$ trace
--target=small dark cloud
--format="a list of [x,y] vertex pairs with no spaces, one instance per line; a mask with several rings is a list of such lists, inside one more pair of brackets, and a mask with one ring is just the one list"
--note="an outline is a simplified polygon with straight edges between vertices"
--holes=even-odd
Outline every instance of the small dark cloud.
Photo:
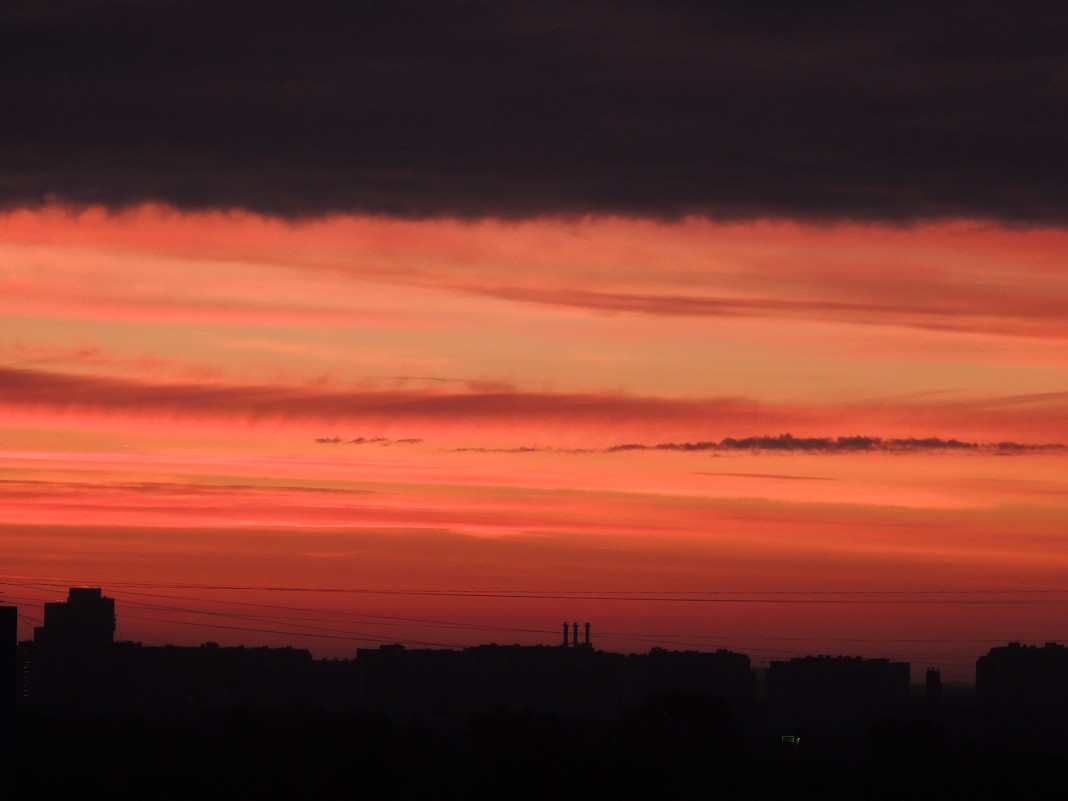
[[697,3],[687,0],[393,0],[386,2],[264,0],[16,0],[0,7],[0,100],[5,111],[0,144],[0,206],[35,205],[49,200],[118,207],[161,200],[185,209],[238,208],[292,217],[351,211],[409,216],[510,217],[611,213],[675,217],[909,220],[966,216],[1025,223],[1068,221],[1068,198],[1060,172],[1068,125],[1068,17],[1057,3],[896,2],[892,3]]
[[392,440],[384,437],[358,437],[351,439],[344,439],[338,435],[333,437],[316,437],[315,442],[323,444],[349,444],[362,445],[375,444],[385,446],[396,444],[415,444],[422,443],[424,440],[417,438],[408,438]]

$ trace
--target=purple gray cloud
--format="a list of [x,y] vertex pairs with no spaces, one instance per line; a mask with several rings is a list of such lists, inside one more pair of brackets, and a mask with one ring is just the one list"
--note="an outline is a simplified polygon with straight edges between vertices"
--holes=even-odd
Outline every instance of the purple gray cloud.
[[1068,133],[1068,19],[1059,4],[967,2],[696,3],[685,0],[517,0],[394,0],[386,2],[263,0],[16,0],[0,7],[0,94],[5,112],[0,141],[0,206],[34,205],[48,200],[117,206],[162,200],[183,208],[240,208],[295,217],[341,211],[465,217],[603,213],[748,219],[770,217],[904,221],[965,216],[1026,223],[1068,221],[1068,197],[1059,170]]

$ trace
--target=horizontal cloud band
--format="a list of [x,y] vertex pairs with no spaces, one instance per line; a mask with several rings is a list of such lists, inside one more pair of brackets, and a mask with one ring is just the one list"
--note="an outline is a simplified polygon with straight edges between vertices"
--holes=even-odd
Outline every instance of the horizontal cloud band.
[[[445,391],[437,387],[401,389],[347,388],[326,384],[159,383],[0,367],[0,407],[15,413],[215,422],[290,423],[311,426],[357,424],[374,426],[375,437],[357,439],[357,444],[384,443],[379,437],[407,445],[449,430],[478,446],[528,447],[532,433],[561,448],[590,447],[624,450],[779,450],[844,451],[980,447],[951,437],[880,439],[876,437],[756,437],[700,442],[662,441],[660,445],[620,444],[620,437],[684,437],[693,430],[730,432],[789,428],[811,432],[848,422],[860,429],[878,427],[890,436],[918,428],[943,432],[982,431],[982,442],[995,442],[1003,452],[1033,448],[1053,449],[1058,446],[1021,444],[1024,437],[1041,436],[1056,441],[1068,436],[1064,428],[1066,392],[939,402],[918,401],[776,405],[745,398],[678,398],[608,393],[537,392],[512,389]],[[471,425],[493,422],[493,433]],[[386,429],[395,424],[403,426],[400,431]]]

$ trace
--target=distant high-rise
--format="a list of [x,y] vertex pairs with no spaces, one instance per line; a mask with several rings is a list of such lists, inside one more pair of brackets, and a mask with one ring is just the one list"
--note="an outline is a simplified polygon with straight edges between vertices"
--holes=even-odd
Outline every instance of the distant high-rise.
[[11,776],[11,761],[14,744],[14,722],[16,695],[17,665],[17,608],[12,606],[0,606],[0,797],[7,797],[10,792]]
[[100,588],[70,588],[67,601],[51,602],[44,604],[44,625],[35,628],[33,645],[30,658],[32,678],[29,683],[28,698],[35,704],[69,710],[96,710],[106,707],[113,682],[110,666],[115,633],[115,603],[113,598],[103,596]]
[[35,644],[46,647],[89,648],[108,646],[114,641],[115,621],[114,599],[102,595],[101,588],[70,588],[67,601],[44,603],[44,626],[35,628],[34,637]]
[[7,715],[14,707],[16,695],[17,675],[17,607],[11,606],[0,606],[0,718]]

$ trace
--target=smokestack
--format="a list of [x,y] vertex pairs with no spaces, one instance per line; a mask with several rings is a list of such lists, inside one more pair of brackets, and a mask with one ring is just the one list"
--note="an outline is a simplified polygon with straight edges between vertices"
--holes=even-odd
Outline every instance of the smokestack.
[[590,636],[591,624],[587,621],[585,624],[585,632],[584,643],[587,647],[591,645]]
[[573,646],[576,647],[579,645],[579,626],[578,622],[573,622],[572,635],[573,633],[572,642]]
[[569,624],[565,621],[563,624],[563,637],[562,646],[567,648],[569,639]]

